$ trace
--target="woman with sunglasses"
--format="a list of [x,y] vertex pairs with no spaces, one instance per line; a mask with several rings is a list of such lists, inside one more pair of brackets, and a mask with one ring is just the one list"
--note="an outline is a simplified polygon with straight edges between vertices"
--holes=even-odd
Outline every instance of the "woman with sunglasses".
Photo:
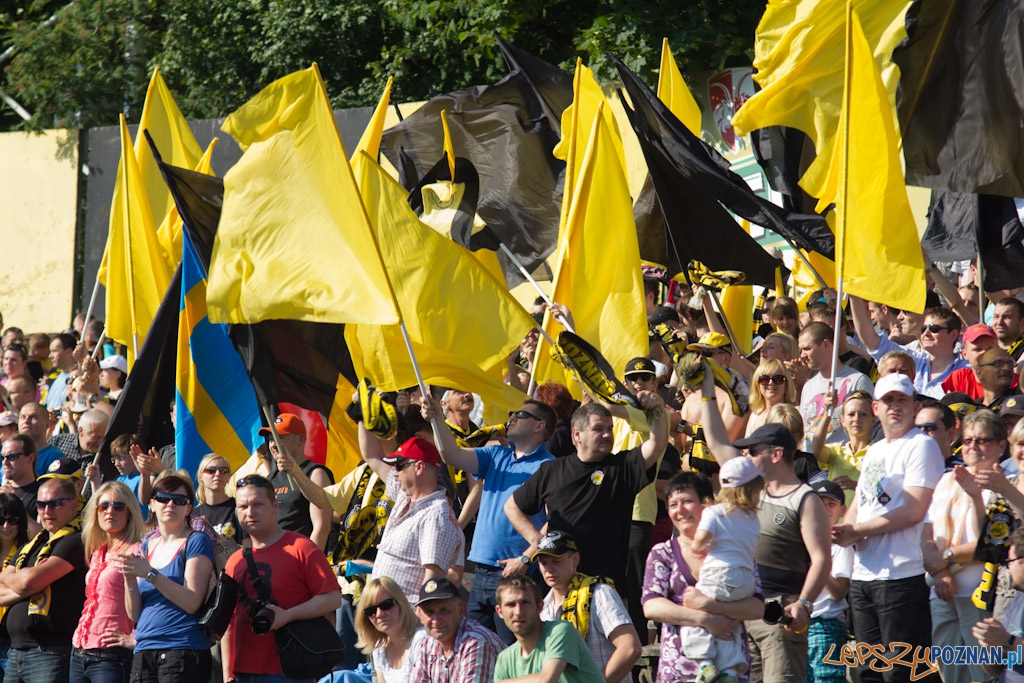
[[123,482],[109,481],[99,487],[83,511],[82,539],[89,568],[86,578],[86,598],[82,616],[72,639],[73,647],[69,683],[127,683],[131,668],[134,624],[125,607],[125,584],[114,560],[120,554],[138,551],[138,543],[146,529],[141,510],[132,491]]
[[776,405],[782,403],[796,404],[797,398],[796,388],[791,375],[782,361],[777,359],[763,360],[755,370],[751,379],[749,404],[751,412],[751,416],[747,424],[746,435],[749,436],[752,432],[765,423],[769,410]]
[[373,668],[378,680],[384,683],[407,683],[412,664],[427,637],[415,612],[397,584],[388,577],[370,578],[355,609],[355,629],[358,636],[357,647],[371,656]]
[[[0,572],[14,562],[19,549],[29,541],[28,529],[28,519],[25,507],[21,500],[13,493],[0,493],[0,559]],[[3,609],[3,613],[0,617],[0,673],[6,668],[7,657],[11,642],[6,623],[7,611]]]
[[126,584],[125,601],[129,616],[136,622],[136,643],[131,678],[138,683],[192,683],[209,680],[211,673],[210,643],[203,628],[198,622],[198,612],[207,594],[215,560],[213,543],[205,533],[193,533],[189,521],[194,495],[191,478],[177,471],[165,471],[154,482],[150,506],[157,520],[157,531],[143,540],[139,554],[119,553],[117,563]]
[[193,517],[203,517],[217,534],[241,544],[246,536],[238,521],[234,498],[228,495],[227,486],[231,479],[231,468],[223,457],[215,453],[209,453],[199,463],[197,497],[199,503],[193,511]]

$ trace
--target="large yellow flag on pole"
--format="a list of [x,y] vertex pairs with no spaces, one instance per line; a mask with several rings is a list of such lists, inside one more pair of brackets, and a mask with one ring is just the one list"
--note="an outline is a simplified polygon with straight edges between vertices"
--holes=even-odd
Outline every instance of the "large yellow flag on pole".
[[212,252],[208,282],[209,316],[212,322],[251,323],[277,318],[333,323],[394,324],[400,317],[316,64],[308,69],[290,74],[271,84],[226,119],[222,129],[233,136],[245,153],[225,177],[224,205]]
[[[801,186],[814,197],[821,197],[824,178],[834,149],[842,97],[845,49],[845,4],[834,0],[769,0],[755,36],[754,80],[762,87],[733,115],[732,124],[740,135],[756,129],[779,125],[800,129],[814,141],[818,155],[801,181]],[[857,0],[854,7],[865,22],[863,29],[877,65],[881,68],[887,91],[886,106],[894,112],[899,70],[890,59],[897,44],[906,37],[905,16],[911,0]]]
[[697,137],[701,137],[701,111],[692,94],[686,84],[670,49],[667,37],[663,39],[657,93],[658,99],[662,101],[677,118]]
[[609,130],[610,139],[621,168],[625,169],[625,155],[616,121],[604,95],[591,70],[578,59],[573,81],[574,93],[573,104],[564,110],[561,120],[562,139],[553,150],[553,156],[566,162],[564,181],[562,212],[560,220],[559,239],[561,240],[568,216],[569,203],[565,198],[570,197],[577,181],[587,148],[587,141],[591,133],[594,116],[600,111]]
[[926,290],[924,263],[915,221],[911,211],[899,155],[899,140],[885,86],[856,12],[848,5],[846,77],[835,148],[825,185],[828,190],[819,203],[819,207],[836,201],[836,265],[841,289],[860,297],[901,309],[923,312]]
[[[631,201],[625,175],[618,156],[615,138],[603,114],[604,104],[597,107],[579,176],[572,193],[567,222],[561,238],[555,266],[553,300],[567,306],[573,315],[576,333],[600,350],[616,372],[621,372],[630,359],[648,354],[647,326],[638,242]],[[565,371],[550,358],[551,348],[542,338],[538,345],[533,376],[537,384],[550,380],[565,384],[573,391],[579,391],[573,382],[567,382]],[[561,330],[546,313],[545,330],[553,339]]]
[[[353,159],[353,169],[380,248],[382,259],[395,287],[395,291],[425,382],[478,392],[488,406],[514,410],[526,396],[486,372],[493,366],[505,360],[535,323],[530,316],[502,285],[459,245],[419,220],[406,200],[407,194],[368,154],[361,153]],[[417,383],[410,359],[398,325],[348,325],[346,332],[356,374],[370,379],[382,391],[398,390]]]
[[154,224],[160,226],[158,232],[161,248],[166,252],[169,270],[173,271],[182,258],[180,231],[176,236],[173,231],[174,225],[165,219],[174,208],[174,202],[156,163],[152,150],[142,131],[148,131],[164,162],[181,168],[195,169],[204,153],[175,102],[157,66],[152,75],[145,101],[134,146]]
[[127,347],[129,368],[131,367],[170,282],[170,272],[162,250],[159,245],[141,174],[124,115],[119,118],[122,150],[111,209],[108,237],[103,262],[97,279],[106,287],[106,336]]

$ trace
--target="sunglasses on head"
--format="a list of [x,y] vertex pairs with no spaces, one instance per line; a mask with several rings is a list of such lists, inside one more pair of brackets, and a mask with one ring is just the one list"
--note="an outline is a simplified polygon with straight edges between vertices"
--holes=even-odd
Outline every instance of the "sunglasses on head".
[[777,374],[773,375],[761,375],[758,380],[759,384],[766,386],[769,384],[782,385],[786,383],[786,377],[782,374]]
[[391,609],[395,606],[396,602],[395,598],[387,598],[379,603],[365,607],[364,612],[368,617],[372,617],[377,614],[378,610],[387,611]]
[[949,328],[936,324],[925,324],[921,326],[921,333],[928,331],[935,334],[941,331],[945,331],[949,329]]
[[271,498],[276,497],[276,492],[272,483],[266,478],[260,475],[253,474],[242,478],[236,481],[236,490],[249,486],[253,486],[263,488],[267,490],[271,493]]
[[226,466],[206,466],[203,471],[207,474],[214,474],[219,473],[224,475],[230,474],[230,468]]
[[186,494],[174,494],[166,492],[158,492],[153,495],[153,499],[164,505],[170,504],[172,503],[177,506],[185,506],[191,504],[191,500]]
[[106,511],[112,508],[116,512],[124,512],[127,508],[126,502],[118,501],[102,501],[96,504],[97,510]]

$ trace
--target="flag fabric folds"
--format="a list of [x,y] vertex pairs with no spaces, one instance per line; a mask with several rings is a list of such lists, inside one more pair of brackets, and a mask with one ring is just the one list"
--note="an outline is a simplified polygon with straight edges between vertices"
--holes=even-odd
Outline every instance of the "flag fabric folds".
[[1024,131],[1019,123],[1024,119],[1024,61],[1020,58],[1024,31],[1024,6],[1014,0],[948,0],[944,2],[914,1],[907,13],[908,39],[893,52],[892,59],[902,70],[897,103],[906,167],[906,179],[909,184],[958,192],[1024,197]]
[[867,300],[879,302],[903,310],[924,312],[926,284],[923,258],[915,222],[909,203],[899,155],[899,141],[884,82],[856,12],[849,9],[847,73],[835,149],[824,185],[826,191],[818,206],[834,201],[836,205],[836,274],[843,279],[843,290]]
[[116,479],[119,474],[110,458],[110,445],[115,438],[124,434],[137,434],[147,447],[160,447],[174,442],[174,428],[170,420],[170,407],[175,400],[177,333],[180,306],[181,272],[179,267],[175,272],[153,319],[150,331],[129,374],[100,446],[98,458],[104,480]]
[[259,406],[245,367],[228,334],[227,325],[211,323],[206,312],[206,289],[205,274],[191,243],[186,236],[183,242],[180,307],[177,342],[176,421],[175,441],[178,466],[195,473],[200,461],[206,454],[214,452],[225,458],[233,469],[244,463],[262,440],[256,433],[261,424]]
[[212,322],[253,323],[270,319],[292,319],[312,322],[389,324],[398,322],[399,316],[358,193],[318,69],[316,65],[275,81],[226,119],[222,129],[233,136],[245,153],[224,178],[224,203],[212,253],[208,281],[208,310]]
[[381,137],[383,133],[385,121],[390,100],[390,95],[392,84],[392,78],[388,77],[384,90],[364,131],[353,153],[353,158],[362,150],[376,160],[379,156]]
[[[744,103],[732,118],[732,125],[740,135],[771,126],[788,126],[803,131],[813,139],[817,155],[801,182],[801,186],[814,197],[821,197],[822,183],[830,163],[842,100],[845,48],[845,3],[834,0],[769,0],[756,32],[755,40],[754,79],[762,89]],[[887,105],[893,110],[899,71],[890,59],[894,48],[907,35],[903,20],[910,0],[853,0],[854,8],[865,21],[864,30],[887,87]]]
[[[525,397],[486,371],[502,363],[534,325],[532,318],[493,275],[483,269],[467,251],[419,220],[406,200],[406,191],[366,154],[359,155],[353,163],[363,201],[370,218],[385,266],[395,285],[395,292],[423,377],[428,383],[472,389],[490,406],[514,409]],[[346,332],[358,377],[366,377],[381,391],[394,391],[416,384],[409,355],[398,326],[349,325]]]
[[[615,370],[621,370],[631,358],[648,354],[647,325],[639,252],[631,202],[625,175],[620,165],[613,134],[602,114],[603,104],[597,107],[576,185],[566,201],[571,201],[568,217],[556,260],[552,299],[567,306],[573,315],[576,333],[600,351]],[[565,384],[577,392],[575,383],[567,381],[564,369],[551,358],[551,348],[542,337],[538,344],[532,376],[538,384],[550,379]],[[556,338],[561,328],[547,311],[543,326],[551,338]]]
[[[382,151],[395,166],[403,171],[403,185],[409,191],[442,157],[442,142],[437,125],[441,109],[446,110],[453,146],[459,155],[470,160],[480,176],[480,194],[477,210],[484,221],[531,273],[536,271],[557,246],[559,208],[565,164],[550,154],[559,139],[561,113],[572,101],[572,76],[498,38],[498,42],[511,73],[494,85],[472,87],[434,98],[382,135]],[[500,260],[510,287],[524,281],[521,273],[503,256]]]
[[743,231],[726,209],[740,217],[777,232],[796,245],[831,255],[835,243],[823,217],[789,212],[755,195],[741,178],[730,170],[728,162],[705,143],[690,133],[645,84],[622,64],[615,60],[632,105],[626,105],[626,112],[638,136],[667,225],[666,236],[672,238],[669,253],[684,269],[691,259],[700,261],[713,270],[735,269],[745,271],[748,282],[772,286],[777,261]]
[[157,309],[160,305],[169,284],[171,273],[157,237],[141,173],[123,114],[120,121],[122,151],[111,208],[109,230],[103,259],[97,277],[106,289],[106,336],[127,348],[129,370],[133,366],[137,351],[144,341]]

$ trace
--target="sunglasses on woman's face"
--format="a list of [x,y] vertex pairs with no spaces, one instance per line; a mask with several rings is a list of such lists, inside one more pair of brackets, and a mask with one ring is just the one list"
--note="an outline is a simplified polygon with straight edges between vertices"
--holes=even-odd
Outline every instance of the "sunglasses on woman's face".
[[153,495],[153,499],[162,504],[165,505],[172,503],[177,506],[185,506],[191,503],[190,499],[187,495],[181,494],[175,494],[164,492],[158,492]]
[[207,474],[213,475],[214,474],[219,473],[222,475],[226,475],[230,474],[230,468],[226,466],[207,466],[203,471]]
[[395,598],[388,598],[375,605],[370,605],[364,608],[364,612],[368,617],[372,617],[377,614],[378,610],[385,611],[385,612],[391,609],[395,606],[396,602]]
[[112,508],[116,512],[122,512],[126,510],[127,506],[124,502],[118,501],[111,502],[109,501],[102,501],[96,504],[96,508],[102,511],[106,511]]
[[773,375],[763,375],[758,378],[759,385],[766,386],[770,384],[780,385],[784,385],[786,381],[785,375],[779,374]]

